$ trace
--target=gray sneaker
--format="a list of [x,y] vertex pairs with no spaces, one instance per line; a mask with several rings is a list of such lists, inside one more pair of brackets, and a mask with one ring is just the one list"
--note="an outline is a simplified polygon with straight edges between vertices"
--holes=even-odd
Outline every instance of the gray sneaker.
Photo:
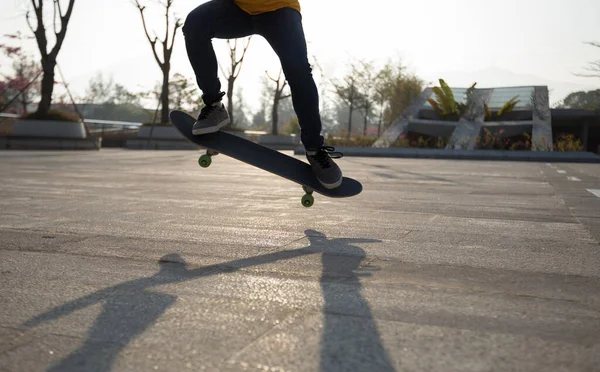
[[338,159],[344,156],[339,152],[334,152],[335,148],[328,146],[323,146],[317,150],[311,149],[307,149],[306,154],[308,160],[319,182],[327,189],[333,189],[340,186],[342,182],[342,173],[339,167],[334,162],[332,159]]
[[230,123],[230,118],[228,113],[221,101],[218,101],[214,103],[203,107],[199,116],[192,129],[192,133],[195,135],[205,134],[215,132]]

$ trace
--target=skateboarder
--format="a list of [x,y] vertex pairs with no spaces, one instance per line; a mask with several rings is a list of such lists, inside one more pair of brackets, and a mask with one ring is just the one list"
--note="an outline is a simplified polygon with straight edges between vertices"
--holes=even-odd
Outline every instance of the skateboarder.
[[221,86],[218,76],[218,66],[211,38],[231,39],[257,34],[263,36],[270,44],[278,56],[291,91],[293,104],[301,129],[301,140],[306,150],[307,158],[319,181],[327,188],[336,188],[342,183],[342,172],[332,159],[342,158],[342,154],[334,151],[334,147],[324,146],[324,139],[321,134],[322,126],[319,111],[319,100],[317,88],[311,73],[299,4],[298,0],[211,0],[195,8],[187,17],[183,29],[188,56],[195,73],[205,106],[202,110],[193,128],[193,134],[203,134],[217,131],[230,122],[228,113],[221,101],[225,93],[221,91]]

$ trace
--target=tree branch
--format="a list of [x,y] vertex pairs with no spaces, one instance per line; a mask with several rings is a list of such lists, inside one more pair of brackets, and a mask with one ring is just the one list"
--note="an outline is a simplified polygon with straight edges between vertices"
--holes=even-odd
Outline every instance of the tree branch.
[[34,33],[35,35],[35,30],[34,30],[32,25],[30,21],[30,13],[28,10],[26,13],[26,20],[29,27],[33,34]]
[[148,32],[144,14],[145,6],[142,6],[139,2],[139,0],[135,0],[135,4],[139,10],[141,16],[145,34],[146,34],[148,41],[150,42],[152,51],[155,58],[155,59],[161,68],[163,67],[163,62],[161,62],[159,57],[156,51],[156,43],[158,39],[156,36],[154,40],[153,41]]
[[178,19],[177,17],[176,22],[171,39],[171,41],[169,51],[171,52],[173,49],[177,30],[183,26],[182,20],[179,17]]
[[[69,0],[69,3],[66,14],[64,16],[60,15],[61,25],[61,30],[56,35],[56,43],[51,52],[50,55],[54,60],[57,57],[58,53],[62,46],[67,30],[67,26],[71,16],[75,1],[76,0]],[[58,9],[60,13],[60,5]],[[57,2],[60,0],[54,0]],[[40,0],[41,2],[44,0]]]
[[33,32],[39,47],[42,58],[43,61],[48,57],[47,46],[47,39],[45,33],[45,29],[43,19],[43,0],[39,0],[39,5],[36,4],[35,0],[31,0],[36,15],[37,23],[37,27],[34,31],[32,26],[32,30]]
[[[236,79],[241,71],[241,66],[245,57],[248,47],[249,47],[252,37],[251,35],[248,39],[246,44],[243,50],[241,58],[236,62],[234,67],[232,71],[232,76]],[[237,47],[237,39],[236,41],[236,49]],[[232,58],[233,62],[234,58]],[[239,65],[239,69],[237,68]]]
[[221,72],[223,75],[223,76],[227,76],[227,75],[224,70],[221,64],[219,62],[218,64],[219,68]]
[[167,2],[165,8],[165,15],[166,23],[165,32],[165,36],[163,44],[165,51],[169,48],[168,47],[167,43],[169,39],[169,28],[170,26],[169,11],[172,4],[172,0],[167,0]]
[[[60,13],[60,4],[58,0],[54,0],[53,9],[53,22],[54,34],[57,35],[58,35],[57,22],[57,13],[58,13]],[[57,11],[57,5],[59,10],[58,12]]]

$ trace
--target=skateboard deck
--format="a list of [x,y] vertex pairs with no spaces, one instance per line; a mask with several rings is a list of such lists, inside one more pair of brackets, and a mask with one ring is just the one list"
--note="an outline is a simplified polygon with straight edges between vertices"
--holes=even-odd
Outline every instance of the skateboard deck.
[[328,189],[320,184],[308,163],[232,134],[222,131],[200,135],[192,135],[192,128],[196,119],[184,112],[177,110],[172,110],[169,116],[176,129],[190,141],[208,150],[206,154],[201,156],[199,160],[200,167],[210,167],[212,156],[220,153],[231,157],[297,183],[302,186],[306,193],[302,198],[302,205],[309,207],[314,203],[313,191],[325,196],[335,198],[351,197],[359,194],[362,190],[361,183],[351,178],[344,177],[341,185],[334,189]]

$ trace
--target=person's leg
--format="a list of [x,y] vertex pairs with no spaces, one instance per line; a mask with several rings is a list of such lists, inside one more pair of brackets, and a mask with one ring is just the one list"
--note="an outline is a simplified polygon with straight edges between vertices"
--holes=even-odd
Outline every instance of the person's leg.
[[302,23],[302,18],[300,13],[294,9],[284,8],[273,12],[265,13],[256,16],[256,32],[264,37],[270,44],[280,59],[283,70],[291,90],[293,106],[298,118],[301,129],[301,140],[306,149],[317,149],[323,146],[323,139],[321,135],[322,125],[319,110],[319,100],[318,91],[313,78],[307,54],[307,48]]
[[204,103],[209,105],[215,101],[220,101],[222,95],[220,82],[218,78],[218,64],[212,44],[212,38],[230,39],[248,36],[253,33],[252,19],[250,15],[241,10],[232,0],[213,0],[199,6],[189,13],[182,29],[185,37],[185,41],[188,57],[196,76],[197,83],[203,94]]
[[343,182],[342,173],[339,167],[333,162],[332,158],[340,158],[342,154],[333,152],[335,148],[323,146],[324,140],[321,134],[322,126],[319,110],[319,102],[318,91],[312,75],[311,67],[308,60],[306,43],[302,23],[302,16],[296,9],[284,8],[276,11],[262,14],[256,16],[256,32],[264,37],[270,44],[279,57],[282,67],[291,90],[293,106],[298,118],[301,129],[301,140],[306,150],[307,158],[317,178],[325,188],[336,188]]

